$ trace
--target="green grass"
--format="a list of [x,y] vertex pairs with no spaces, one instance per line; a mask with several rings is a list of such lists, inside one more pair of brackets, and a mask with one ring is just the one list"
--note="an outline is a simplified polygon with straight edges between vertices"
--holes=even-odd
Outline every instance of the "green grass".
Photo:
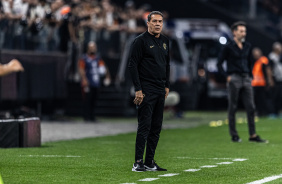
[[[209,126],[210,121],[225,120],[226,113],[210,112],[208,113],[190,112],[185,115],[185,119],[165,119],[166,123],[173,123],[186,124],[198,122],[201,126],[195,128],[183,129],[163,130],[161,134],[159,145],[156,152],[156,159],[160,166],[167,168],[168,172],[149,172],[137,173],[130,171],[134,160],[134,155],[135,133],[70,141],[65,141],[46,143],[40,148],[0,149],[1,154],[0,161],[0,173],[5,184],[42,184],[59,183],[68,184],[87,183],[91,184],[130,183],[148,183],[137,180],[147,178],[157,178],[159,174],[174,173],[179,173],[179,175],[170,177],[161,177],[159,180],[148,182],[153,184],[188,183],[196,183],[203,184],[207,183],[218,184],[238,183],[242,184],[261,179],[265,177],[282,174],[282,159],[281,150],[282,140],[281,138],[282,126],[281,120],[276,120],[260,119],[257,125],[257,133],[271,142],[267,144],[248,143],[248,131],[246,123],[238,124],[237,128],[243,141],[242,143],[232,143],[228,134],[228,127],[224,123],[222,126],[214,127]],[[210,158],[245,158],[249,160],[241,162],[234,162],[229,165],[219,165],[215,168],[203,168],[197,172],[184,172],[184,170],[191,169],[198,169],[204,165],[215,165],[220,162],[232,162],[232,160],[215,160]],[[64,156],[69,155],[82,157],[42,157],[42,155],[57,155]],[[278,179],[268,183],[282,183],[282,179]],[[244,117],[242,113],[239,113],[238,117]],[[107,118],[101,121],[107,121],[112,120]],[[36,155],[31,158],[27,155]],[[176,157],[186,157],[180,159]],[[132,119],[127,122],[135,121]]]

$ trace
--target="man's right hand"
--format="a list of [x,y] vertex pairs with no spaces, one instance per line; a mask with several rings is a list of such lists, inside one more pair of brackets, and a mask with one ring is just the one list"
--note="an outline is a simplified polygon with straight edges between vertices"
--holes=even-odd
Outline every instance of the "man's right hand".
[[87,87],[89,84],[87,79],[86,78],[82,78],[81,83],[82,87]]
[[9,68],[10,66],[11,71],[15,72],[24,71],[24,69],[22,65],[17,59],[14,59],[10,61],[7,65]]
[[141,104],[145,95],[143,95],[142,90],[138,90],[140,91],[136,91],[135,94],[135,98],[133,102],[135,103],[133,104],[140,105]]

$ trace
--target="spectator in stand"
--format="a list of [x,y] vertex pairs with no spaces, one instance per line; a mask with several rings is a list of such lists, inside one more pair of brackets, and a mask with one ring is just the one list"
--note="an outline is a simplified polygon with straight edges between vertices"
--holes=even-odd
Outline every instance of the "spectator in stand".
[[84,120],[86,121],[95,122],[96,120],[95,108],[97,100],[98,91],[100,86],[101,86],[101,77],[105,77],[104,83],[105,85],[109,85],[110,81],[110,74],[104,62],[99,56],[97,53],[97,47],[95,42],[91,41],[88,44],[87,54],[83,55],[82,57],[79,61],[79,72],[81,79],[81,84],[83,97],[84,107]]
[[[51,0],[2,0],[0,5],[1,11],[1,42],[4,48],[9,49],[25,49],[37,51],[56,51],[67,52],[69,48],[69,42],[76,43],[79,49],[83,45],[82,49],[76,50],[77,53],[79,50],[86,51],[87,43],[91,40],[97,41],[103,55],[112,58],[118,58],[123,49],[125,41],[129,35],[144,32],[146,28],[144,16],[147,15],[151,5],[144,5],[137,8],[133,1],[127,1],[124,7],[120,7],[114,4],[109,0]],[[75,9],[80,9],[77,13]],[[77,34],[78,32],[84,34]],[[143,22],[142,20],[143,13]]]
[[21,41],[20,35],[24,32],[23,31],[22,25],[20,21],[26,14],[28,8],[28,4],[23,1],[13,1],[6,0],[2,1],[4,16],[5,14],[6,23],[6,27],[4,28],[6,31],[3,42],[5,48],[11,49],[15,47],[19,49],[24,49],[21,43],[15,43],[15,41]]
[[272,116],[274,118],[278,117],[280,112],[281,107],[282,95],[282,60],[281,62],[282,47],[281,43],[277,42],[276,41],[273,45],[272,51],[269,55],[268,57],[269,59],[275,85],[274,84],[274,89],[272,93],[272,101],[274,105],[274,110]]
[[255,63],[252,71],[253,75],[252,85],[254,90],[254,99],[258,116],[265,116],[270,114],[271,112],[271,105],[269,102],[267,95],[267,90],[269,90],[269,87],[273,87],[274,83],[272,77],[271,69],[268,64],[269,64],[267,57],[263,56],[261,49],[255,47],[252,51],[253,56],[255,60]]
[[77,71],[77,65],[76,65],[78,58],[79,55],[80,41],[80,17],[82,10],[81,4],[73,3],[72,3],[70,12],[69,16],[68,27],[68,32],[70,37],[71,45],[71,58],[68,65],[68,78],[72,79],[70,80],[75,80],[76,75]]

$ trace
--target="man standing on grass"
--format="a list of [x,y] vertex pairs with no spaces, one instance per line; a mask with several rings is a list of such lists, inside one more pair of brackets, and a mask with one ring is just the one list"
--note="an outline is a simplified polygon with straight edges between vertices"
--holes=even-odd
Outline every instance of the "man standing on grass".
[[[164,105],[165,99],[168,95],[170,85],[169,81],[170,69],[169,46],[169,40],[164,36],[161,33],[163,26],[163,14],[158,11],[153,11],[148,16],[147,24],[148,30],[137,37],[132,44],[129,57],[129,63],[128,67],[132,78],[135,89],[135,97],[134,102],[138,110],[138,126],[135,149],[135,162],[133,165],[132,171],[165,171],[167,170],[158,166],[154,160],[155,151],[158,143],[162,126]],[[145,146],[146,145],[145,163],[143,165],[143,158]]]
[[[245,42],[246,32],[246,26],[245,22],[240,21],[235,23],[231,26],[231,30],[233,34],[233,38],[223,49],[219,56],[217,65],[219,72],[226,76],[227,81],[228,93],[228,99],[229,103],[228,108],[229,132],[230,130],[231,140],[234,142],[242,142],[236,130],[235,117],[239,95],[241,91],[244,105],[247,112],[248,125],[249,129],[249,141],[254,142],[267,142],[266,140],[262,140],[258,135],[256,135],[254,118],[255,116],[255,110],[253,90],[251,83],[252,82],[252,78],[253,60],[251,54],[251,43]],[[225,72],[222,65],[226,59],[227,65],[227,71]]]

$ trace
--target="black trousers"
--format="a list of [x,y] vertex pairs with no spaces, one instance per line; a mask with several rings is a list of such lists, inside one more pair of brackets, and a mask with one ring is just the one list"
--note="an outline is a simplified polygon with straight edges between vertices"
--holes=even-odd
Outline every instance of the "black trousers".
[[83,106],[84,104],[83,112],[83,116],[85,121],[95,121],[96,119],[96,115],[95,111],[96,105],[98,94],[98,88],[94,87],[90,87],[89,90],[85,91],[82,88],[83,92]]
[[248,126],[249,130],[249,134],[250,136],[256,133],[255,130],[255,121],[254,123],[255,109],[254,100],[253,89],[251,85],[252,78],[247,75],[243,75],[233,74],[231,76],[231,81],[227,83],[228,87],[228,103],[229,101],[228,110],[229,130],[231,136],[238,136],[238,134],[236,128],[235,114],[236,114],[239,96],[240,92],[242,96],[243,103],[247,112]]
[[136,139],[135,152],[135,160],[138,160],[143,159],[144,152],[145,146],[146,144],[146,150],[145,163],[151,163],[154,158],[156,148],[159,140],[161,129],[162,129],[163,115],[165,96],[164,94],[145,93],[145,96],[140,106],[138,106],[138,126]]

